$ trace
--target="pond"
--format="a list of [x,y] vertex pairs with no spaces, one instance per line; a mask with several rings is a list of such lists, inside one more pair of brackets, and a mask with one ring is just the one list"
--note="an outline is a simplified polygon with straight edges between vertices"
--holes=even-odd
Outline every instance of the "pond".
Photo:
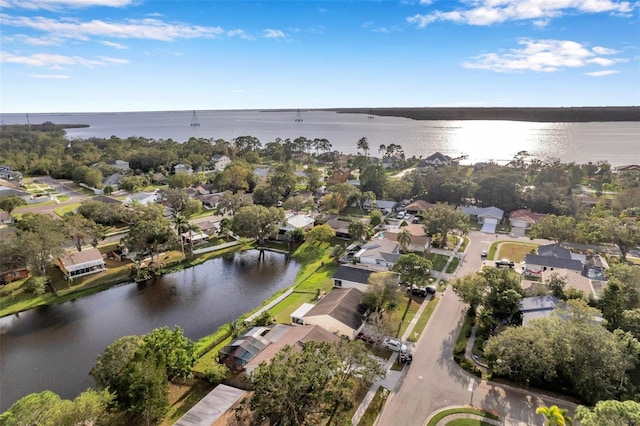
[[97,355],[116,339],[126,335],[140,335],[162,326],[181,326],[187,337],[196,340],[215,331],[218,327],[255,308],[276,292],[293,284],[300,265],[279,253],[265,252],[261,260],[256,249],[225,257],[213,259],[197,266],[164,276],[150,283],[121,285],[82,299],[36,309],[16,315],[0,318],[0,411],[5,411],[17,400],[30,393],[52,390],[64,398],[72,399],[85,389],[95,385],[88,373],[95,363]]

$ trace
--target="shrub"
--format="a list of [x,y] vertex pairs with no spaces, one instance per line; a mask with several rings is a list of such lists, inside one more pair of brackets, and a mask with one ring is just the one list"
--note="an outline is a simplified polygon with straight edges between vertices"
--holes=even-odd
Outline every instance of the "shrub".
[[204,378],[210,383],[214,385],[218,385],[218,384],[222,383],[227,376],[229,370],[226,365],[215,363],[211,365],[207,366],[204,372]]
[[271,314],[268,310],[266,310],[256,317],[255,318],[253,322],[255,327],[256,326],[266,326],[271,324],[275,322],[275,320]]
[[41,277],[33,276],[27,279],[23,285],[24,287],[24,291],[28,293],[32,293],[38,296],[44,294],[46,291],[46,286],[48,279],[45,277]]

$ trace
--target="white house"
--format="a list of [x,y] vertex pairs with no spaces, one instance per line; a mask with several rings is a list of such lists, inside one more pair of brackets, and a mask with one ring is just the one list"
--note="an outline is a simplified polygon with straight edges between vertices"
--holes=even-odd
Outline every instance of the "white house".
[[184,173],[188,174],[192,174],[193,173],[193,169],[188,165],[182,164],[178,164],[174,166],[174,173],[177,174]]
[[135,203],[146,206],[146,205],[157,202],[158,198],[158,194],[155,192],[141,192],[129,195],[123,202],[126,207]]
[[483,224],[481,231],[487,233],[495,233],[495,229],[498,224],[502,222],[504,215],[504,211],[496,207],[488,207],[484,208],[475,206],[461,206],[459,209],[470,216],[470,220],[477,220],[478,223]]
[[391,269],[401,255],[399,252],[399,246],[397,242],[379,236],[366,243],[354,256],[360,263],[368,265],[375,265],[378,269],[383,271]]
[[303,231],[307,231],[314,227],[315,219],[307,215],[295,214],[289,214],[286,219],[286,225],[280,226],[277,239],[281,240],[285,238],[286,233],[291,231],[295,229],[302,229]]
[[369,287],[368,281],[371,274],[379,271],[356,265],[340,265],[335,272],[333,276],[334,288],[355,288],[363,292],[367,291]]
[[66,277],[71,278],[78,277],[101,272],[106,270],[106,265],[102,255],[97,249],[93,248],[80,251],[75,251],[67,253],[66,255],[58,258],[56,262]]
[[307,312],[303,315],[302,319],[303,325],[316,325],[340,337],[345,337],[352,340],[363,327],[365,322],[366,308],[361,304],[363,293],[355,288],[348,288],[346,289],[334,289],[325,296]]
[[232,161],[228,156],[224,155],[216,155],[212,156],[211,160],[214,165],[214,170],[219,172],[224,170]]

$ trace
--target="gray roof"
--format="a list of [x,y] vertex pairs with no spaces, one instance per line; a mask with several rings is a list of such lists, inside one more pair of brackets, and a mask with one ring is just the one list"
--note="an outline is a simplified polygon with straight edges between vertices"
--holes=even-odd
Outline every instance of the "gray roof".
[[92,198],[90,200],[102,202],[108,204],[121,204],[123,203],[119,200],[115,199],[114,198],[102,195],[99,195]]
[[465,206],[460,207],[460,209],[463,212],[470,215],[475,215],[479,217],[493,217],[502,220],[504,214],[503,210],[493,206],[489,207]]
[[532,254],[527,254],[525,260],[526,264],[531,265],[536,265],[543,266],[551,268],[558,268],[579,271],[583,270],[583,263],[577,260],[560,258],[555,257],[543,256]]
[[572,259],[571,252],[566,248],[558,244],[551,244],[547,245],[542,245],[538,247],[537,252],[538,255],[543,256],[559,258],[566,259]]
[[209,426],[216,422],[220,417],[238,401],[248,393],[244,390],[221,384],[216,387],[178,420],[174,426]]
[[113,174],[104,178],[102,183],[104,186],[117,185],[123,177],[123,175],[121,174]]
[[425,158],[425,160],[430,161],[439,160],[442,162],[448,162],[452,160],[452,158],[439,152],[437,152]]
[[[390,200],[376,200],[375,202],[378,208],[381,209],[387,209],[391,210],[392,209],[398,204],[396,201]],[[366,200],[363,204],[364,209],[365,208],[369,208],[372,204],[371,200]]]
[[348,281],[365,284],[369,283],[368,282],[369,276],[376,271],[365,269],[344,265],[340,265],[337,269],[333,276],[334,279],[338,279]]
[[520,310],[523,312],[528,312],[544,310],[551,310],[555,309],[559,302],[559,301],[556,297],[549,295],[544,296],[528,297],[523,298],[520,303]]
[[304,317],[310,317],[327,315],[339,321],[354,330],[358,330],[364,321],[364,315],[366,310],[361,303],[363,293],[355,288],[348,288],[346,289],[333,289],[312,308]]
[[17,189],[11,188],[4,186],[0,186],[0,197],[15,195],[19,197],[26,197],[30,195],[28,192]]

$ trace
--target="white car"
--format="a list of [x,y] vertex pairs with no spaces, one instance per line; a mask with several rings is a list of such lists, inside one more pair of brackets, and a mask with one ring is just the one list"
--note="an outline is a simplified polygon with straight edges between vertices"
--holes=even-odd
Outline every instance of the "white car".
[[407,349],[407,346],[398,340],[388,338],[383,341],[383,347],[392,351],[406,353]]
[[403,211],[401,211],[397,214],[396,219],[404,219],[405,215],[405,212]]

